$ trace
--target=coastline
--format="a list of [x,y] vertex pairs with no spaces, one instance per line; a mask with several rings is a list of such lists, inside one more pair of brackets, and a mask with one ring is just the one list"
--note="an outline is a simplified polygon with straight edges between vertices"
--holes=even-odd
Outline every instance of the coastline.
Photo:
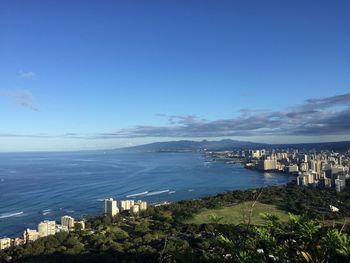
[[[66,214],[76,217],[87,215],[98,215],[101,210],[101,202],[95,201],[111,196],[119,200],[136,193],[163,191],[167,189],[171,190],[163,194],[140,197],[150,203],[170,202],[196,199],[236,189],[243,189],[285,183],[291,180],[282,175],[274,177],[265,177],[258,171],[251,173],[238,164],[233,167],[228,164],[208,164],[200,153],[180,153],[176,154],[162,153],[112,153],[104,155],[92,153],[82,155],[78,154],[62,153],[48,157],[43,154],[22,154],[16,157],[16,162],[6,160],[6,155],[0,162],[1,167],[7,169],[9,175],[0,183],[9,190],[4,193],[5,209],[0,209],[0,214],[24,212],[19,216],[0,220],[1,228],[5,231],[0,231],[2,236],[20,235],[25,227],[36,228],[37,223],[43,220],[57,220],[62,216]],[[31,174],[35,175],[32,180],[15,183],[14,179],[20,176],[21,181]],[[32,172],[32,164],[43,169],[44,173]],[[42,186],[42,182],[46,185],[48,178],[50,178],[50,189]],[[40,183],[40,187],[32,188],[33,182]],[[9,159],[15,160],[12,154]],[[126,171],[121,173],[121,167]],[[65,181],[73,183],[67,185]],[[13,194],[20,191],[20,195]],[[119,181],[122,176],[124,181]],[[30,187],[24,187],[27,183]],[[137,166],[132,164],[137,162]],[[74,213],[68,212],[74,210]],[[16,200],[16,204],[12,204]]]

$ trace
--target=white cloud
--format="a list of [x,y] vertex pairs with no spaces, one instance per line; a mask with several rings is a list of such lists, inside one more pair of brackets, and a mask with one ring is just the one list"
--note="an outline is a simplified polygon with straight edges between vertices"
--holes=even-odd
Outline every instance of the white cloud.
[[32,71],[26,71],[20,70],[18,73],[20,78],[29,79],[34,79],[36,77],[36,73]]

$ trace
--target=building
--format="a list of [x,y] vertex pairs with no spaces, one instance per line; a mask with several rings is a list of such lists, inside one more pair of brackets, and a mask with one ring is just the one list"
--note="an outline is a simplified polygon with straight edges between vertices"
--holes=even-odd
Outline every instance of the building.
[[337,192],[341,192],[345,187],[346,185],[345,176],[338,176],[338,177],[335,181],[335,188]]
[[252,153],[251,154],[252,158],[260,158],[261,154],[260,156],[260,151],[258,150],[254,150],[250,152]]
[[112,198],[109,198],[104,200],[104,214],[107,215],[114,216],[118,214],[119,212],[119,210],[117,206],[117,201]]
[[297,178],[297,185],[304,186],[306,186],[310,184],[314,184],[315,182],[315,177],[314,179],[315,173],[309,172],[304,172],[300,174]]
[[338,165],[342,166],[343,160],[342,161],[342,157],[341,154],[338,158]]
[[136,203],[138,205],[139,205],[140,212],[141,211],[143,211],[147,210],[147,202],[140,200],[139,199]]
[[288,165],[290,166],[286,166],[286,172],[289,173],[298,173],[299,171],[299,169],[297,165]]
[[258,166],[259,170],[265,171],[276,170],[277,168],[277,160],[273,159],[267,159],[265,160],[259,160]]
[[134,214],[138,214],[140,210],[140,206],[136,204],[131,207],[131,212]]
[[16,237],[17,238],[13,239],[13,246],[17,246],[22,245],[24,244],[24,240],[20,238]]
[[308,184],[308,179],[306,175],[299,175],[297,178],[297,185],[302,186],[307,186]]
[[304,163],[307,163],[308,161],[308,155],[304,154],[302,158]]
[[24,243],[32,242],[37,240],[40,236],[38,231],[34,230],[32,230],[28,228],[28,229],[25,230],[23,235],[24,241]]
[[56,222],[54,221],[50,221],[46,220],[44,221],[39,223],[38,226],[38,230],[40,237],[46,237],[44,236],[54,235],[56,232]]
[[61,225],[67,227],[68,229],[72,229],[74,228],[74,224],[75,222],[73,217],[69,216],[65,215],[67,216],[62,216],[61,219]]
[[133,205],[134,207],[134,200],[122,200],[121,203],[121,207],[122,211],[130,210]]
[[300,166],[300,170],[304,172],[308,171],[309,170],[308,163],[301,163]]
[[310,168],[311,170],[316,172],[319,176],[321,173],[321,162],[317,160],[311,160],[310,163]]
[[1,238],[0,241],[0,250],[6,249],[11,247],[11,239],[9,238]]
[[64,225],[56,224],[55,228],[55,232],[57,233],[62,232],[69,232],[69,228],[68,227]]

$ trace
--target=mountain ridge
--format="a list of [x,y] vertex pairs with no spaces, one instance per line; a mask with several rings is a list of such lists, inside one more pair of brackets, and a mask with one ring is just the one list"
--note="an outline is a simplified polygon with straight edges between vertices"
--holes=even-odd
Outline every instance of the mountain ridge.
[[276,148],[290,148],[309,149],[322,150],[320,149],[329,150],[345,150],[350,148],[350,141],[327,142],[315,143],[302,143],[280,144],[274,144],[260,143],[247,141],[243,141],[228,139],[221,139],[223,140],[213,141],[204,140],[200,141],[186,140],[171,141],[161,142],[157,142],[135,146],[123,148],[123,150],[151,151],[159,152],[176,151],[190,151],[221,150],[243,149]]

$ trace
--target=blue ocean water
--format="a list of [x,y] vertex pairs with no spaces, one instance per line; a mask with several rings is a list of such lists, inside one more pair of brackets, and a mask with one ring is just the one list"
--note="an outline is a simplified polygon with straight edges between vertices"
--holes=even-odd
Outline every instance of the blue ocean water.
[[57,220],[63,215],[67,214],[77,218],[84,215],[96,215],[102,212],[102,198],[113,197],[117,199],[141,199],[153,203],[197,198],[235,189],[253,188],[270,185],[283,184],[290,181],[293,177],[283,174],[271,174],[248,170],[238,164],[228,164],[216,162],[208,162],[202,155],[193,153],[150,153],[112,151],[98,152],[33,153],[12,153],[0,154],[0,237],[22,235],[25,228],[36,228],[38,223],[44,219]]

